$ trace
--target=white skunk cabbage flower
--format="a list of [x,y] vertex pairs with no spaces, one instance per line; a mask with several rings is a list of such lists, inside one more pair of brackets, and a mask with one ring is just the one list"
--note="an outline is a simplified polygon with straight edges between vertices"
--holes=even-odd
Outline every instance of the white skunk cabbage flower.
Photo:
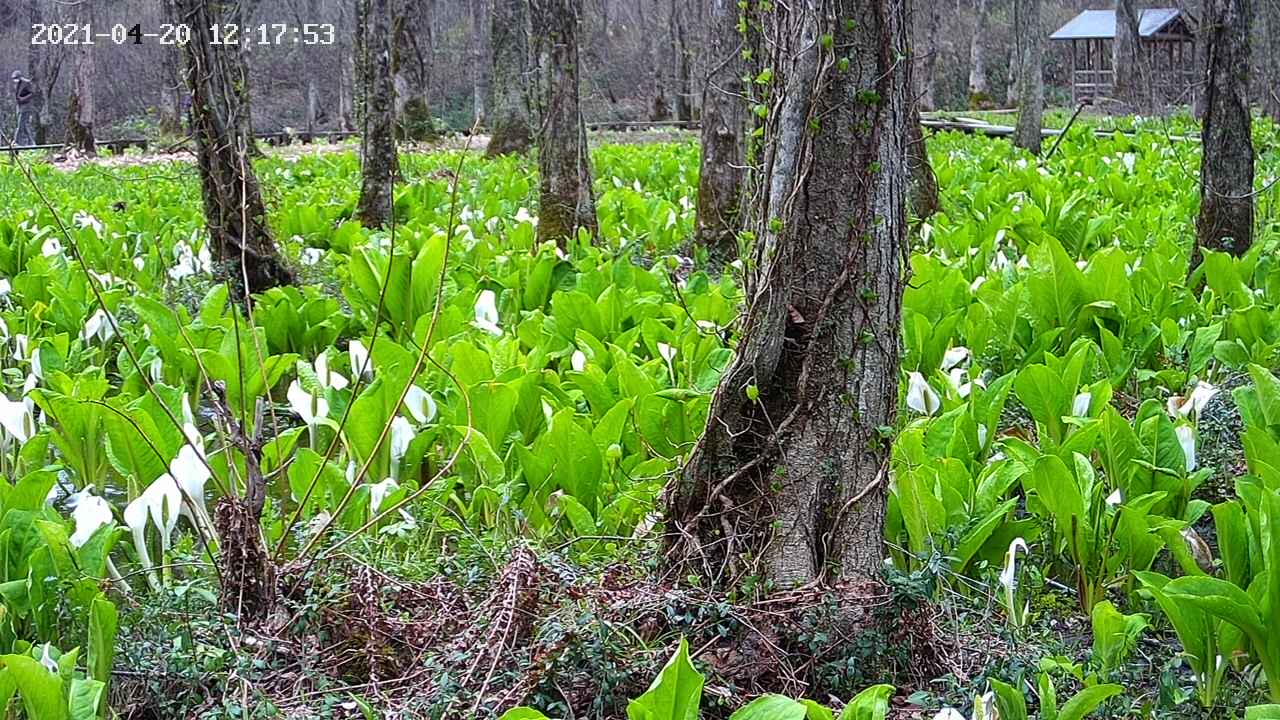
[[418,424],[425,424],[430,422],[437,416],[437,406],[431,395],[416,384],[410,387],[404,398],[404,407]]
[[1123,496],[1121,490],[1118,488],[1106,497],[1104,501],[1107,506],[1112,507],[1120,505],[1123,501]]
[[307,426],[315,426],[317,422],[328,416],[329,406],[328,401],[321,397],[315,397],[302,388],[298,381],[294,380],[287,389],[286,397],[293,412],[298,415]]
[[12,292],[12,288],[10,280],[7,278],[0,278],[0,297],[6,296]]
[[524,207],[520,207],[517,211],[514,219],[518,223],[528,223],[536,227],[538,220],[537,216],[531,215],[528,209]]
[[331,370],[328,366],[327,352],[322,352],[315,360],[313,364],[313,369],[319,382],[322,386],[336,390],[342,390],[349,386],[349,380],[339,372]]
[[500,336],[504,333],[498,323],[499,317],[496,302],[496,294],[491,290],[484,290],[478,296],[474,307],[475,311],[474,325],[479,328],[495,336]]
[[370,515],[375,514],[379,511],[384,500],[399,487],[397,481],[391,478],[387,478],[380,482],[370,485]]
[[42,243],[41,252],[44,257],[52,257],[61,254],[63,250],[62,244],[56,237],[50,236]]
[[30,400],[12,401],[0,393],[0,426],[8,437],[12,438],[20,444],[24,443],[36,433],[36,426],[32,404]]
[[86,322],[82,330],[81,337],[87,343],[95,339],[105,344],[115,335],[114,318],[102,309],[98,308]]
[[586,363],[586,355],[580,350],[575,350],[570,359],[571,368],[577,372],[581,372],[584,370]]
[[109,273],[99,273],[93,270],[88,270],[89,274],[96,279],[100,286],[106,288],[124,281]]
[[160,584],[155,572],[146,541],[146,529],[149,521],[155,524],[161,535],[162,559],[168,552],[172,532],[176,526],[182,503],[182,495],[176,482],[170,474],[166,473],[150,484],[141,495],[126,506],[123,515],[126,524],[131,530],[135,547],[142,565],[148,572],[149,581],[154,588],[159,589]]
[[300,258],[303,264],[309,266],[313,266],[317,264],[323,256],[324,250],[320,248],[307,247],[303,249]]
[[82,229],[87,228],[92,228],[95,233],[101,237],[104,227],[100,221],[93,215],[83,211],[78,211],[74,217],[73,220],[77,227]]
[[73,547],[82,547],[100,527],[111,524],[113,520],[113,514],[110,504],[103,498],[91,494],[87,487],[80,495],[74,509],[71,514],[75,524],[75,529],[69,540]]
[[[191,245],[186,242],[180,242],[176,247],[178,258],[174,266],[169,269],[168,273],[171,279],[178,280],[208,271],[212,266],[212,260],[207,243],[203,243],[198,253],[193,251]],[[195,241],[195,233],[191,238]]]
[[961,346],[962,347],[951,348],[947,350],[942,361],[941,368],[943,371],[947,371],[960,365],[969,358],[970,352],[968,348]]
[[973,384],[967,380],[968,372],[966,369],[959,367],[952,367],[947,374],[947,378],[949,383],[961,398],[966,398],[971,393]]
[[148,366],[148,372],[150,377],[153,382],[157,383],[163,381],[163,360],[161,356],[157,355],[150,362]]
[[203,440],[194,425],[186,424],[183,429],[189,441],[183,444],[169,466],[169,474],[176,482],[185,496],[180,511],[203,531],[213,533],[212,523],[205,504],[205,486],[212,476],[206,462]]
[[1017,554],[1020,549],[1025,554],[1029,552],[1028,546],[1023,538],[1017,537],[1010,544],[1006,553],[1004,565],[998,579],[1004,591],[1004,603],[1010,622],[1015,626],[1021,625],[1029,608],[1029,602],[1020,609],[1016,603],[1017,575]]
[[1185,456],[1185,468],[1187,472],[1191,472],[1195,470],[1197,466],[1196,451],[1196,442],[1195,429],[1190,425],[1180,425],[1174,429]]
[[993,692],[988,691],[975,700],[972,718],[972,720],[998,720],[998,714],[995,707],[995,696]]
[[932,415],[940,409],[941,401],[938,395],[933,390],[920,372],[910,372],[906,403],[909,409],[921,414]]
[[950,707],[944,707],[935,714],[932,720],[965,720],[964,716],[957,709]]
[[1171,417],[1176,419],[1185,418],[1196,420],[1212,398],[1218,394],[1219,388],[1203,381],[1199,381],[1187,397],[1173,396],[1168,399],[1167,410]]
[[372,365],[369,361],[370,352],[360,339],[352,339],[349,344],[348,351],[351,369],[354,376],[361,376],[372,379],[373,369]]
[[1088,415],[1092,397],[1090,392],[1084,392],[1075,396],[1072,406],[1072,415],[1076,417],[1084,417]]
[[407,452],[411,441],[416,437],[416,433],[409,421],[402,416],[396,416],[391,422],[390,437],[391,469],[393,478],[398,477],[400,464]]
[[178,257],[177,262],[167,271],[172,280],[178,280],[195,275],[198,271],[197,262],[195,255],[189,246],[185,243],[179,243],[176,248]]
[[38,661],[44,668],[55,675],[59,673],[59,666],[57,660],[52,656],[50,643],[46,643],[42,646],[41,655]]

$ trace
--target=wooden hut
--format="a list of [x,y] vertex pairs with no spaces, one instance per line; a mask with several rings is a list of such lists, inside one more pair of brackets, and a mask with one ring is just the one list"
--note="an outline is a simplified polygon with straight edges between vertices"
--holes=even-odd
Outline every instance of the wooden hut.
[[[1139,29],[1141,52],[1144,56],[1155,98],[1160,101],[1190,103],[1195,85],[1195,20],[1188,12],[1175,8],[1154,8],[1140,10]],[[1113,45],[1116,33],[1116,19],[1114,10],[1085,10],[1052,34],[1049,39],[1069,44],[1073,104],[1085,99],[1113,96],[1114,76],[1112,65]]]

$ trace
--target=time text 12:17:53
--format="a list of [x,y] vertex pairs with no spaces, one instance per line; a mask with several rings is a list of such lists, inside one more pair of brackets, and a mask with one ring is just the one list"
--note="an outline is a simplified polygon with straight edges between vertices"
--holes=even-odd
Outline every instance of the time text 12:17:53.
[[[130,27],[119,23],[106,27],[83,23],[69,23],[53,24],[37,23],[32,25],[31,45],[90,45],[99,43],[124,44],[140,44],[150,41],[163,45],[186,45],[196,37],[197,30],[190,25],[162,23],[153,30],[146,29],[139,23]],[[213,45],[332,45],[336,39],[335,25],[328,23],[264,23],[253,25],[222,23],[203,28],[206,43]]]

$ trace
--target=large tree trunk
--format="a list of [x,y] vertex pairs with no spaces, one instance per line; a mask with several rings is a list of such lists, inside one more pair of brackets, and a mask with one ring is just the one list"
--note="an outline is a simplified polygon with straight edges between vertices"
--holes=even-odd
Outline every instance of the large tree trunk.
[[675,56],[676,86],[676,119],[687,127],[692,127],[693,118],[692,85],[692,57],[693,51],[688,40],[684,5],[687,0],[672,0],[670,15],[669,19]]
[[918,109],[913,109],[911,121],[908,125],[906,152],[906,160],[910,183],[909,190],[909,209],[917,221],[927,219],[941,209],[937,180],[930,163]]
[[[314,140],[314,135],[317,129],[319,112],[319,91],[321,68],[322,64],[316,63],[307,73],[305,92],[304,126],[308,141]],[[320,0],[307,0],[307,18],[320,18]]]
[[639,25],[641,36],[641,57],[647,59],[649,87],[648,94],[650,98],[649,109],[649,121],[662,122],[670,119],[670,106],[666,98],[665,77],[668,67],[661,50],[662,44],[653,41],[658,29],[650,26],[648,16],[644,11],[646,2],[637,2]]
[[1257,0],[1260,4],[1260,11],[1262,28],[1264,81],[1263,86],[1263,113],[1276,122],[1280,123],[1280,0]]
[[1140,109],[1145,107],[1146,88],[1139,34],[1139,12],[1135,8],[1133,0],[1115,0],[1114,9],[1116,21],[1115,38],[1113,45],[1112,65],[1114,82],[1113,96],[1131,109]]
[[1212,23],[1209,13],[1212,0],[1190,0],[1190,4],[1194,5],[1194,16],[1199,18],[1199,30],[1196,37],[1193,60],[1193,70],[1194,78],[1192,112],[1194,118],[1199,121],[1203,121],[1206,109],[1209,67],[1208,56],[1209,43],[1208,38],[1208,28]]
[[748,103],[742,79],[747,67],[742,57],[743,36],[739,29],[739,21],[742,16],[737,0],[711,0],[711,11],[706,43],[709,73],[704,86],[702,105],[701,151],[697,217],[697,240],[722,262],[732,261],[737,255],[737,233],[742,227],[743,178],[745,173]]
[[492,0],[490,41],[492,54],[493,97],[492,133],[485,155],[492,157],[503,154],[525,152],[532,143],[528,90],[529,78],[528,8],[527,0]]
[[[182,132],[183,124],[183,99],[186,93],[182,75],[182,50],[177,44],[164,45],[161,50],[162,60],[162,84],[160,90],[159,126],[163,133],[176,136]],[[173,0],[161,0],[161,15],[166,23],[177,25],[177,15]]]
[[987,28],[991,0],[977,0],[975,25],[970,45],[970,67],[968,83],[969,106],[974,109],[991,107],[992,103],[986,62],[987,46],[990,40]]
[[[58,79],[67,46],[60,44],[40,44],[30,43],[27,48],[28,74],[37,92],[34,131],[36,144],[44,144],[49,142],[49,130],[53,123],[51,96]],[[47,0],[29,0],[28,9],[30,25],[58,21],[59,15],[55,9],[50,8]]]
[[338,111],[341,130],[349,132],[357,130],[354,88],[356,81],[353,61],[348,57],[344,57],[342,61],[339,78]]
[[1040,17],[1041,0],[1024,0],[1016,5],[1015,36],[1020,46],[1018,96],[1019,115],[1014,136],[1014,144],[1034,154],[1039,154],[1042,140],[1042,120],[1044,100],[1043,65],[1043,46],[1044,40]]
[[471,27],[471,54],[473,78],[473,123],[479,127],[488,124],[488,111],[492,89],[492,68],[488,61],[490,56],[489,47],[490,18],[489,0],[469,0]]
[[916,6],[915,13],[923,13],[921,33],[921,40],[913,50],[913,57],[916,61],[913,66],[913,77],[916,83],[917,107],[922,110],[937,110],[936,94],[936,69],[939,49],[938,34],[941,19],[942,3],[925,2]]
[[[358,29],[361,25],[358,17],[360,13],[359,7],[355,8],[355,23],[350,23],[347,2],[341,2],[338,8],[338,16],[340,27],[353,27],[358,28],[344,37],[349,37],[349,47],[344,41],[338,49],[341,60],[338,82],[338,113],[341,131],[353,131],[357,129],[357,103],[356,99],[357,85],[361,82],[357,75],[357,58],[364,56]],[[361,2],[357,1],[355,5],[359,6]]]
[[[67,144],[90,156],[96,156],[96,145],[94,131],[95,99],[94,100],[95,69],[93,45],[86,43],[75,44],[75,66],[73,90],[70,100],[67,124]],[[92,27],[94,23],[94,0],[83,0],[71,8],[71,22]]]
[[414,140],[426,140],[435,136],[435,129],[430,109],[431,85],[434,73],[435,14],[434,10],[435,0],[399,0],[393,8],[393,38],[391,66],[394,90],[393,105],[401,137]]
[[764,134],[764,191],[753,226],[758,273],[748,287],[749,303],[737,352],[713,396],[705,432],[683,472],[668,489],[666,516],[669,568],[719,587],[752,576],[783,588],[831,578],[871,578],[881,571],[889,441],[882,429],[895,423],[899,381],[900,314],[907,255],[905,209],[907,189],[906,138],[911,120],[905,3],[874,0],[799,0],[769,11],[770,64],[776,91]]
[[191,126],[196,143],[206,219],[213,252],[236,295],[241,299],[251,294],[294,281],[293,275],[280,258],[266,222],[266,212],[249,156],[251,142],[248,97],[243,93],[245,69],[241,52],[233,46],[214,44],[210,28],[239,16],[234,0],[176,0],[175,5],[182,22],[191,28],[191,41],[184,46],[186,83],[192,94]]
[[1208,41],[1209,82],[1206,93],[1206,112],[1202,128],[1201,203],[1197,224],[1197,258],[1200,248],[1226,251],[1238,256],[1244,254],[1251,245],[1254,208],[1253,199],[1254,156],[1251,135],[1251,118],[1248,100],[1250,59],[1251,0],[1210,0],[1202,34]]
[[582,0],[531,0],[534,35],[543,46],[541,51],[544,99],[539,140],[540,208],[537,232],[539,241],[553,240],[563,244],[575,236],[580,228],[586,228],[595,236],[597,225],[589,152],[579,98],[579,62],[578,27]]
[[396,120],[392,71],[393,35],[392,0],[360,0],[365,3],[360,31],[363,36],[362,47],[366,55],[362,60],[366,85],[363,91],[365,106],[362,116],[362,141],[361,146],[362,182],[358,213],[363,224],[368,227],[381,227],[390,224],[393,210],[392,205],[394,181],[399,169],[395,135]]

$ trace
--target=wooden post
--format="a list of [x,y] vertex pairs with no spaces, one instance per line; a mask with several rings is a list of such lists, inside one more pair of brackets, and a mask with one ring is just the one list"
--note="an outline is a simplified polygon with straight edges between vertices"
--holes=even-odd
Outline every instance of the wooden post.
[[1077,40],[1071,39],[1071,69],[1070,80],[1072,96],[1072,102],[1074,106],[1079,103],[1077,83]]

